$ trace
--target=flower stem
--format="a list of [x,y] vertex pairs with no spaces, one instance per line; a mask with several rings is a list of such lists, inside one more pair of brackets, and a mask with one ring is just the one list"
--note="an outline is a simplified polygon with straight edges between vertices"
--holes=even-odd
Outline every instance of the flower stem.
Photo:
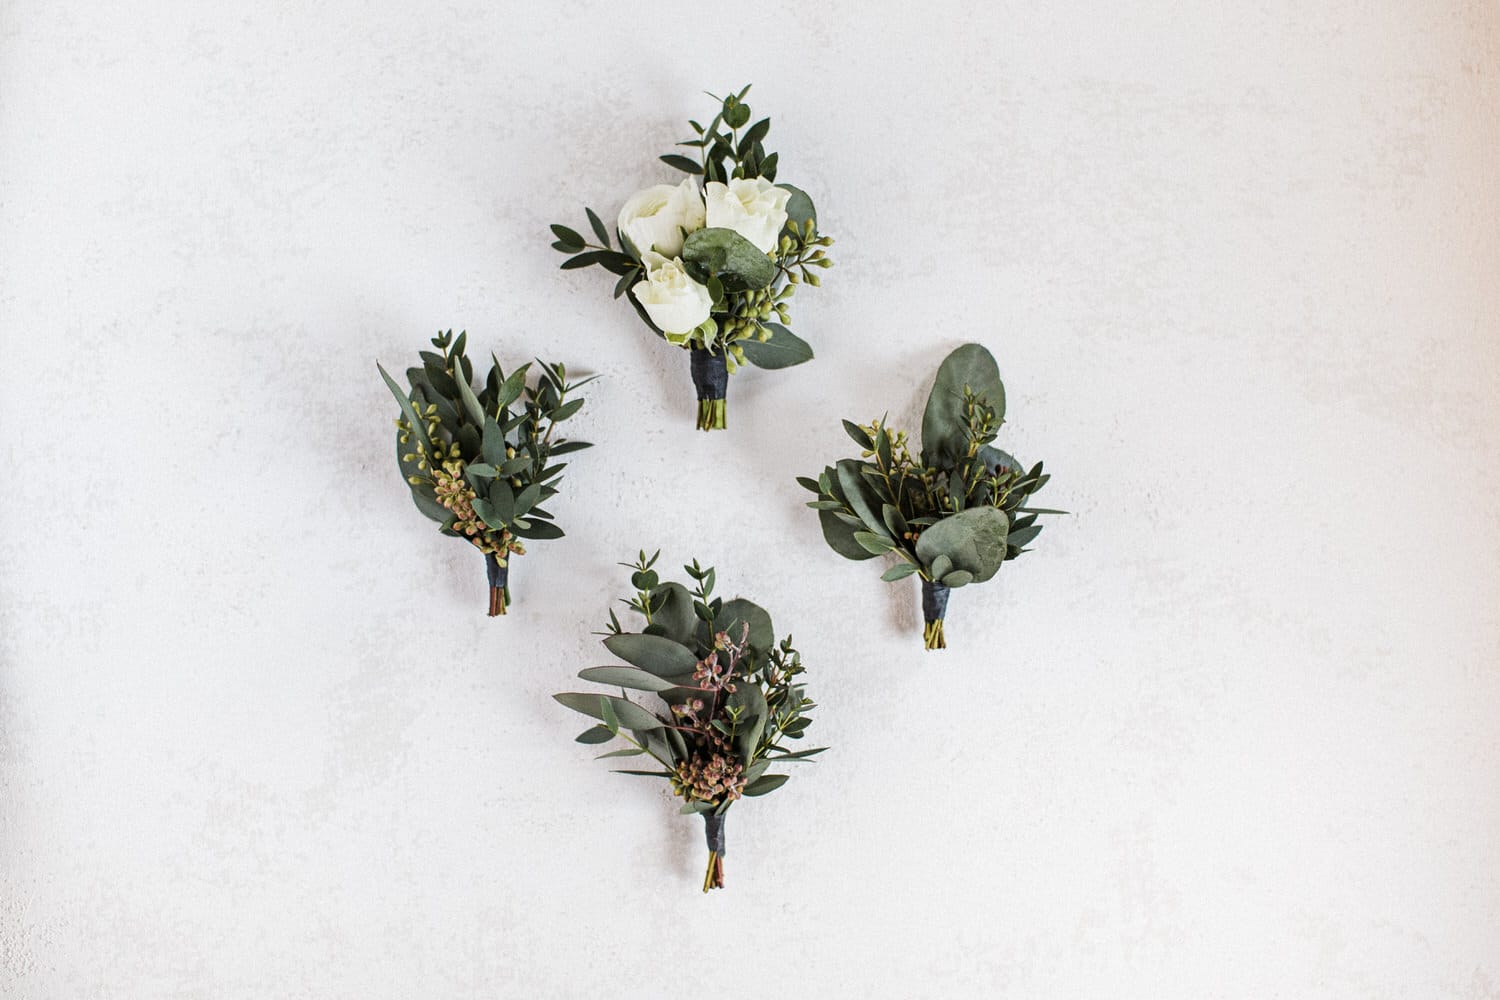
[[726,428],[726,399],[703,399],[698,401],[696,427],[700,430],[706,431]]
[[690,349],[690,371],[698,399],[696,428],[704,431],[725,428],[725,398],[727,394],[727,363],[724,348],[715,352],[702,348],[695,347]]
[[510,594],[508,584],[509,562],[514,553],[507,557],[506,562],[502,565],[495,553],[485,553],[486,566],[489,585],[489,604],[488,615],[492,617],[505,615],[507,607],[510,602]]
[[713,888],[724,888],[723,858],[725,854],[724,827],[725,816],[705,811],[704,816],[706,838],[709,849],[709,858],[703,886],[703,893]]
[[922,583],[922,600],[924,623],[924,648],[928,650],[945,649],[944,620],[950,591],[949,587],[935,581],[924,579]]
[[714,851],[710,851],[707,869],[702,890],[705,894],[712,888],[723,888],[725,884],[722,855]]
[[924,626],[924,649],[929,650],[946,649],[943,618],[928,622]]

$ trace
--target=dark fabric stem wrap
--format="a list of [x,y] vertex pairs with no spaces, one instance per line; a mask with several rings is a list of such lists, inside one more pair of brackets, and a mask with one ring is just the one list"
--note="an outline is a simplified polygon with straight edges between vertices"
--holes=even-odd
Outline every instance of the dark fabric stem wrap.
[[937,582],[925,580],[922,583],[922,602],[924,622],[929,624],[944,619],[950,591],[949,587]]
[[707,812],[702,814],[704,818],[706,839],[709,850],[721,856],[726,855],[724,830],[725,816]]
[[496,555],[492,553],[485,553],[488,581],[490,588],[504,589],[508,584],[509,559],[505,565],[501,565]]
[[727,390],[728,376],[725,352],[721,350],[714,352],[695,347],[690,350],[691,375],[699,400],[710,400],[725,399]]

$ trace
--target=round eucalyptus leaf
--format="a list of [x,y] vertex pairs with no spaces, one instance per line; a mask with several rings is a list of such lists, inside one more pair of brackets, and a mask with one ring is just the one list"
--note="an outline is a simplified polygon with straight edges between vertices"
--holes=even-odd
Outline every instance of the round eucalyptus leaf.
[[941,520],[923,530],[917,541],[916,552],[925,565],[931,566],[940,556],[947,556],[954,569],[943,576],[943,582],[954,572],[965,571],[972,574],[974,582],[985,582],[996,573],[1005,559],[1008,529],[1008,519],[1002,511],[990,506],[971,508]]
[[737,598],[725,602],[715,617],[714,630],[727,632],[733,640],[738,641],[740,626],[736,623],[743,622],[750,624],[749,644],[758,653],[768,653],[775,644],[774,628],[769,613],[759,606],[748,600]]
[[732,292],[763,288],[770,284],[776,275],[775,267],[770,258],[747,239],[730,229],[710,226],[689,235],[683,244],[682,259],[690,275],[704,285],[711,278],[718,278],[725,291]]

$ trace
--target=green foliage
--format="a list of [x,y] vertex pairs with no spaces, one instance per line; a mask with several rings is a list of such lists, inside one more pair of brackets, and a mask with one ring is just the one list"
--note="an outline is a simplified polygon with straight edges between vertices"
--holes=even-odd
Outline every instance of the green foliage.
[[1004,419],[1004,391],[993,356],[979,344],[967,344],[952,352],[940,366],[924,415],[921,462],[912,457],[905,432],[890,429],[882,419],[863,425],[844,420],[844,429],[861,451],[861,459],[842,459],[815,478],[799,477],[798,482],[817,497],[807,505],[817,511],[826,542],[840,555],[858,561],[891,552],[902,560],[885,571],[882,578],[891,582],[919,573],[922,579],[954,587],[990,580],[1006,561],[1020,556],[1041,530],[1037,516],[1061,512],[1029,508],[1026,503],[1049,479],[1040,462],[1027,471],[1013,457],[991,445]]
[[432,339],[436,351],[422,351],[421,365],[407,369],[408,390],[404,390],[380,365],[376,365],[402,411],[397,421],[397,459],[416,505],[448,535],[462,538],[504,563],[509,555],[524,553],[523,540],[561,537],[563,533],[544,504],[557,495],[565,464],[553,462],[557,455],[589,447],[589,442],[568,440],[558,434],[559,426],[579,411],[585,400],[570,395],[593,378],[568,383],[565,366],[537,361],[537,376],[528,384],[529,362],[506,375],[496,359],[478,391],[472,384],[475,369],[465,353],[466,334],[447,331]]
[[[802,661],[789,636],[777,643],[770,614],[743,597],[726,601],[714,596],[716,570],[693,563],[683,567],[692,585],[662,581],[654,568],[659,553],[648,558],[642,550],[636,562],[627,564],[635,594],[621,602],[645,620],[642,632],[626,632],[612,610],[604,635],[604,646],[630,666],[589,667],[580,672],[580,678],[620,689],[620,695],[568,692],[554,696],[561,704],[601,722],[578,737],[579,742],[597,745],[617,736],[626,746],[603,756],[650,755],[664,770],[623,772],[666,777],[685,802],[684,812],[723,812],[740,796],[765,794],[785,782],[786,776],[765,773],[775,763],[809,760],[824,748],[797,750],[788,745],[804,737],[814,704],[805,694]],[[646,692],[657,700],[655,707],[632,700],[624,689]],[[691,621],[682,616],[683,594]]]

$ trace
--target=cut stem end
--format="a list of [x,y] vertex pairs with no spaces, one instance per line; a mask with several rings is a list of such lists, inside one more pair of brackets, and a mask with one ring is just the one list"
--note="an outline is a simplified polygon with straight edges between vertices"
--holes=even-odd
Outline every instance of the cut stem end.
[[708,864],[702,890],[705,894],[711,889],[725,887],[724,875],[723,855],[716,851],[710,851]]
[[699,431],[726,429],[726,401],[723,397],[718,399],[702,399],[698,401],[696,426]]
[[944,632],[944,619],[937,619],[924,624],[924,649],[929,650],[947,649]]

